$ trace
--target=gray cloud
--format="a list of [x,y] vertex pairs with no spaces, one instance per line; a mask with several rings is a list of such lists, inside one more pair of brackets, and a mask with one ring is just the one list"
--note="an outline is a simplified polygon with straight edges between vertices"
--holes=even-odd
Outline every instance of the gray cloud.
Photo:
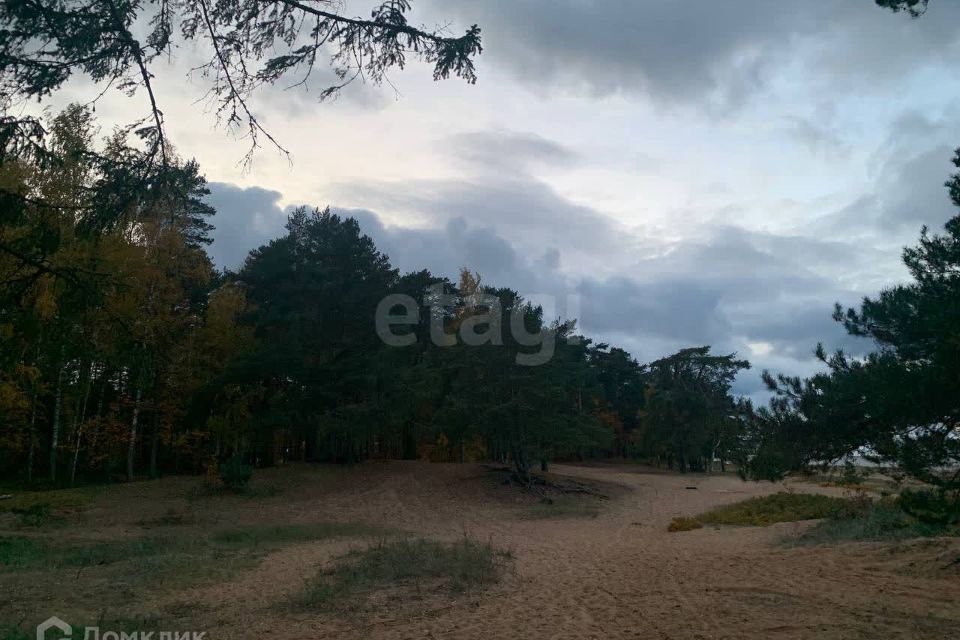
[[286,212],[277,204],[281,197],[279,192],[256,187],[244,188],[227,183],[213,182],[208,185],[211,192],[206,201],[218,211],[213,221],[216,227],[213,233],[214,242],[209,251],[214,263],[221,268],[236,269],[241,265],[249,251],[282,234],[286,220]]
[[951,161],[954,154],[953,146],[944,140],[960,145],[960,116],[934,120],[913,112],[908,112],[896,119],[886,140],[872,158],[873,186],[870,192],[816,221],[810,229],[813,234],[847,240],[858,237],[861,241],[858,251],[868,253],[878,245],[911,243],[923,225],[937,231],[956,211],[944,186],[946,178],[956,170]]
[[445,139],[438,147],[441,152],[455,159],[463,161],[475,167],[486,168],[495,167],[501,170],[512,169],[527,172],[534,166],[553,166],[568,167],[573,165],[580,159],[577,153],[553,141],[535,134],[498,130],[491,131],[476,131],[456,134]]
[[484,27],[485,55],[534,86],[561,86],[602,95],[640,91],[666,103],[695,102],[723,108],[740,105],[752,93],[767,86],[774,75],[801,61],[801,72],[847,90],[854,86],[873,88],[887,79],[914,72],[918,65],[930,62],[952,66],[960,7],[948,2],[934,3],[923,20],[913,20],[881,10],[870,1],[732,0],[721,2],[665,2],[653,0],[610,0],[601,3],[589,0],[433,0],[431,13],[454,17],[463,23],[479,23]]

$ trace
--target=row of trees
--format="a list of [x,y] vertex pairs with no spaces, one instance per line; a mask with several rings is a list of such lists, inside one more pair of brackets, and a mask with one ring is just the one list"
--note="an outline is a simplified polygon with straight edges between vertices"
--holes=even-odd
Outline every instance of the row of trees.
[[[754,478],[771,478],[857,453],[893,466],[952,495],[960,486],[960,215],[947,222],[944,235],[923,234],[918,245],[903,252],[913,281],[884,291],[855,310],[836,309],[835,317],[853,334],[873,339],[879,350],[862,358],[817,350],[826,370],[808,379],[763,374],[775,398],[760,410],[730,392],[732,381],[750,363],[703,347],[690,348],[648,364],[640,364],[625,351],[578,335],[574,322],[548,319],[513,290],[486,286],[466,268],[456,283],[424,271],[400,274],[354,221],[320,210],[299,209],[290,216],[285,235],[251,252],[239,273],[217,273],[206,253],[213,211],[202,201],[207,189],[195,163],[175,159],[143,184],[138,199],[109,201],[109,194],[124,192],[142,153],[119,132],[100,143],[91,111],[74,105],[51,120],[45,153],[8,153],[0,166],[0,248],[0,469],[7,478],[58,483],[204,469],[234,455],[264,466],[291,459],[349,462],[372,457],[510,461],[521,479],[553,459],[615,455],[652,459],[683,471],[703,471],[730,461]],[[419,322],[395,330],[414,334],[409,346],[387,346],[379,337],[375,310],[392,293],[418,300]],[[520,317],[525,333],[555,340],[553,355],[537,367],[518,364],[519,356],[543,348],[506,331],[481,345],[468,344],[463,335],[491,330],[497,317]],[[960,176],[946,183],[954,203],[960,208]],[[96,211],[119,206],[122,213],[102,222]]]
[[[98,146],[95,122],[88,108],[72,106],[51,121],[48,151],[42,157],[22,155],[0,165],[5,192],[18,197],[0,222],[0,240],[40,259],[29,261],[10,251],[0,254],[0,464],[6,476],[59,483],[176,471],[195,471],[237,454],[264,466],[290,459],[348,461],[376,457],[510,460],[521,478],[553,458],[618,454],[653,456],[682,470],[708,468],[715,457],[732,460],[742,429],[743,406],[730,396],[731,380],[748,363],[710,353],[708,346],[689,350],[644,366],[622,351],[577,335],[574,321],[551,321],[511,289],[484,286],[479,277],[464,268],[456,284],[426,271],[400,274],[353,220],[318,210],[299,209],[290,216],[285,235],[252,252],[238,273],[216,273],[205,251],[213,211],[202,201],[207,189],[195,163],[175,160],[122,215],[99,227],[77,212],[95,210],[115,167],[141,160],[120,133]],[[407,347],[389,347],[378,336],[374,311],[389,294],[406,294],[420,303],[420,322],[402,329],[418,338]],[[523,366],[517,356],[541,349],[505,330],[501,339],[477,346],[464,343],[462,328],[481,334],[497,321],[487,300],[495,300],[500,314],[521,319],[525,334],[554,340],[554,354],[539,366]],[[438,322],[447,345],[438,345],[430,324]]]

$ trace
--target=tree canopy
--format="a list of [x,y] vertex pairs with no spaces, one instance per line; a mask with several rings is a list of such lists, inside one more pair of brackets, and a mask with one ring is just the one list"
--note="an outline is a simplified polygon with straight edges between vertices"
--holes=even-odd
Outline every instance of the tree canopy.
[[[765,374],[766,383],[776,395],[769,408],[760,411],[757,455],[751,464],[755,476],[772,477],[812,464],[830,462],[858,452],[881,463],[893,465],[921,480],[949,492],[960,492],[960,214],[946,222],[943,234],[932,235],[924,227],[918,245],[904,249],[903,259],[913,282],[885,289],[875,298],[865,298],[858,309],[844,309],[837,305],[834,316],[851,334],[872,339],[878,350],[859,358],[839,352],[829,355],[819,346],[816,351],[827,371],[805,380],[790,376]],[[953,204],[960,209],[960,174],[955,174],[946,184]],[[954,165],[960,168],[960,150],[954,155]]]

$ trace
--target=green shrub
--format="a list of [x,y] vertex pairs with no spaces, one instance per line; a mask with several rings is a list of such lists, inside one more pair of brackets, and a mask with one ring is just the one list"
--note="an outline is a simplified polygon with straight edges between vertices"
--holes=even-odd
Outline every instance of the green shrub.
[[380,590],[406,586],[426,587],[456,593],[487,587],[498,582],[507,563],[512,557],[510,553],[496,549],[490,543],[482,543],[466,538],[452,544],[422,539],[404,539],[380,542],[365,549],[350,552],[308,584],[302,599],[307,606],[355,608],[362,605],[371,593]]
[[943,492],[924,490],[907,490],[901,492],[897,503],[901,509],[921,522],[938,525],[946,525],[960,522],[960,501],[947,495]]
[[941,535],[957,535],[960,531],[942,524],[932,524],[921,521],[907,513],[893,500],[883,500],[876,502],[871,502],[866,509],[841,511],[834,516],[814,526],[792,542],[796,544],[818,544],[848,541],[871,541],[894,540]]
[[717,508],[697,517],[702,524],[727,525],[768,526],[777,523],[827,518],[849,508],[851,500],[814,494],[782,492],[768,496],[760,497]]
[[236,454],[219,467],[219,475],[221,480],[226,487],[232,491],[240,492],[246,489],[251,479],[254,470],[254,466],[244,463],[242,455]]

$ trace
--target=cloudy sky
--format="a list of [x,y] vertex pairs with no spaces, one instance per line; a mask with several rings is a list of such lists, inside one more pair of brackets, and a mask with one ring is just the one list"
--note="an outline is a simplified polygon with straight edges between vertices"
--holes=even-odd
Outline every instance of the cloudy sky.
[[[211,201],[218,210],[214,258],[223,267],[238,267],[248,250],[282,233],[286,209],[296,204],[329,205],[355,216],[396,266],[454,276],[461,265],[480,271],[488,284],[507,285],[554,304],[554,315],[575,315],[586,334],[624,347],[645,361],[684,346],[707,344],[748,357],[756,367],[737,382],[738,392],[757,394],[763,367],[800,375],[814,370],[814,344],[863,350],[829,320],[834,301],[852,303],[906,277],[898,256],[924,223],[936,228],[952,214],[945,190],[953,147],[960,144],[959,2],[935,0],[921,20],[880,10],[869,0],[786,0],[670,1],[606,0],[415,0],[412,20],[427,25],[448,24],[455,33],[476,22],[482,27],[485,46],[474,87],[457,80],[433,83],[428,66],[414,64],[390,76],[391,87],[352,85],[336,103],[317,104],[318,81],[311,91],[274,89],[260,95],[254,104],[265,126],[292,152],[293,164],[265,148],[248,172],[240,165],[247,143],[229,139],[196,101],[205,91],[203,79],[184,80],[193,52],[184,49],[157,80],[172,138],[182,155],[197,157],[212,184]],[[107,95],[96,108],[104,123],[127,121],[144,107],[120,95]],[[62,99],[82,99],[90,89],[77,84]],[[366,3],[356,0],[350,8],[360,14]]]

